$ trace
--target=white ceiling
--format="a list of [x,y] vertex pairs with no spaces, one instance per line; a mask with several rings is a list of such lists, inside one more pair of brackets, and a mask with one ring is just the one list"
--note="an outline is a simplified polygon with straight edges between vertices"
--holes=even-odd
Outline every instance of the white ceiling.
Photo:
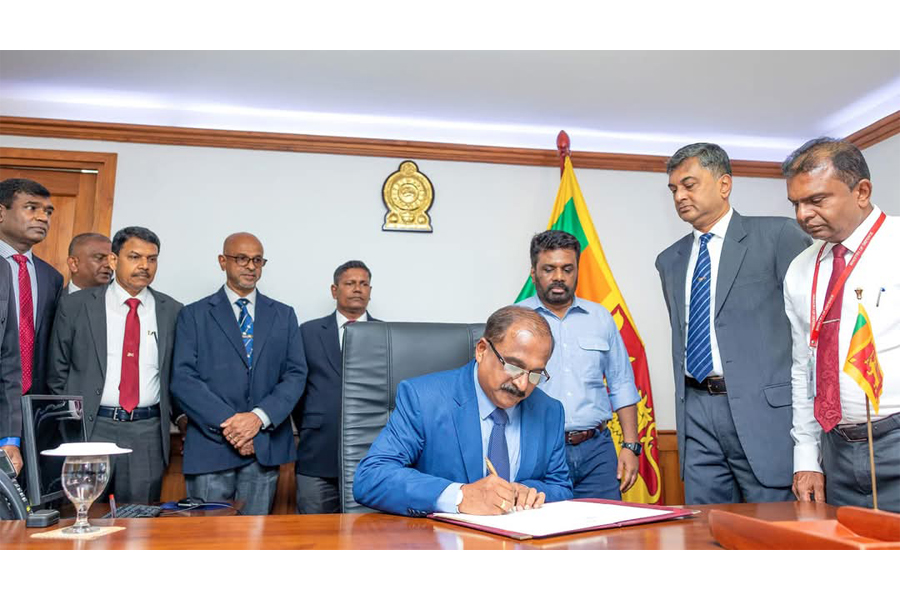
[[341,51],[0,51],[0,115],[20,116],[480,144],[554,149],[557,130],[566,128],[575,150],[669,154],[685,143],[702,140],[720,142],[734,158],[779,160],[803,141],[823,134],[844,136],[900,109],[900,52],[892,51]]

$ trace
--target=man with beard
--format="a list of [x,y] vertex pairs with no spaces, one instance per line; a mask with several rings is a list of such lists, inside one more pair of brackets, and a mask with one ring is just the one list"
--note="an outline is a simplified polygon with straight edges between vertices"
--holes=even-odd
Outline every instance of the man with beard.
[[77,235],[71,240],[68,250],[67,264],[70,272],[70,280],[64,292],[70,294],[80,290],[108,284],[112,278],[113,272],[109,264],[109,256],[111,252],[111,241],[104,235],[97,233],[90,232]]
[[[537,312],[510,305],[493,313],[487,321],[483,336],[475,345],[475,359],[461,368],[402,381],[397,388],[396,409],[356,470],[353,491],[356,502],[382,511],[411,516],[424,516],[431,512],[465,513],[483,515],[538,508],[544,503],[572,498],[563,449],[563,406],[535,387],[550,377],[545,368],[554,345],[549,325]],[[496,470],[496,476],[488,470],[488,459]]]
[[110,263],[116,276],[112,283],[60,297],[51,339],[48,382],[52,394],[83,395],[84,419],[88,441],[110,442],[132,449],[131,453],[112,457],[113,467],[109,488],[121,502],[153,503],[160,499],[162,476],[169,458],[170,425],[181,413],[176,401],[168,394],[176,317],[183,306],[176,300],[149,287],[156,275],[160,248],[160,239],[149,229],[133,226],[116,232],[111,245]]
[[217,262],[226,276],[226,284],[213,294],[187,306],[179,316],[171,388],[188,415],[183,467],[188,495],[209,502],[234,500],[243,503],[242,513],[246,515],[265,515],[270,512],[275,495],[279,466],[295,459],[290,414],[303,390],[307,372],[298,321],[293,308],[263,295],[256,287],[267,261],[261,242],[253,234],[243,232],[229,235],[225,240]]
[[678,216],[694,229],[659,254],[656,262],[670,319],[678,449],[687,504],[790,501],[790,327],[784,312],[782,282],[790,261],[810,243],[808,237],[787,217],[747,217],[732,209],[729,200],[732,189],[731,162],[722,147],[708,143],[695,143],[679,149],[667,162],[668,184]]
[[[518,303],[534,310],[549,322],[556,344],[547,368],[555,377],[541,384],[541,389],[549,395],[560,400],[565,408],[565,450],[575,498],[600,498],[621,500],[621,493],[631,488],[637,479],[639,453],[637,407],[639,399],[628,354],[613,317],[603,306],[575,296],[581,247],[577,238],[565,232],[550,230],[534,235],[531,242],[531,275],[537,294]],[[615,446],[607,426],[614,410],[617,414],[624,436],[623,449],[617,459]]]
[[[784,280],[785,310],[791,324],[793,347],[791,375],[793,410],[793,492],[799,500],[872,507],[873,493],[867,438],[867,402],[862,383],[881,389],[879,413],[872,415],[871,431],[879,509],[900,512],[900,270],[896,265],[900,252],[900,223],[872,203],[872,184],[865,158],[857,147],[843,140],[824,138],[808,141],[785,160],[781,168],[787,180],[787,195],[795,210],[797,221],[816,241],[792,261]],[[865,343],[857,343],[861,304],[867,314],[880,369],[876,368]],[[854,369],[844,370],[845,360],[858,367],[854,375]]]

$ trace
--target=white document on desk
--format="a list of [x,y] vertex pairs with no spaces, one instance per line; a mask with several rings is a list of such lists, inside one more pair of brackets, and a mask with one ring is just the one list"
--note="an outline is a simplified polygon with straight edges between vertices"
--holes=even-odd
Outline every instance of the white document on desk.
[[499,515],[485,516],[464,514],[434,513],[435,517],[461,522],[538,537],[546,536],[573,531],[601,527],[606,525],[669,514],[671,511],[640,507],[590,502],[568,501],[560,501],[546,504],[538,509],[525,510]]

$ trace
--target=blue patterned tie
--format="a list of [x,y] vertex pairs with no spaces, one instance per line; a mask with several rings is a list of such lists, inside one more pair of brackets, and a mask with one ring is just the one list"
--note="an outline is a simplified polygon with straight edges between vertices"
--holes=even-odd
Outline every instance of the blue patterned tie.
[[489,440],[487,457],[494,466],[499,477],[508,481],[510,480],[510,468],[509,453],[505,433],[505,428],[508,422],[508,416],[505,410],[498,407],[489,415],[494,423]]
[[250,301],[242,297],[234,303],[240,308],[239,325],[243,342],[246,352],[248,364],[252,366],[253,340],[253,320],[249,313],[247,306]]
[[713,367],[710,332],[710,301],[711,263],[707,245],[712,233],[701,234],[699,253],[692,280],[690,300],[690,312],[686,353],[686,364],[687,370],[695,380],[702,381],[706,379]]

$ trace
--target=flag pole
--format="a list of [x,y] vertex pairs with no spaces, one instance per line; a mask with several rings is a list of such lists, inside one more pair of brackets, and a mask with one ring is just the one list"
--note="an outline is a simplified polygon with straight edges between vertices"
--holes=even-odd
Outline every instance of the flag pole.
[[868,396],[866,395],[867,430],[870,463],[872,490],[873,492],[873,508],[878,511],[877,490],[874,456],[872,427],[870,411],[870,404]]
[[563,130],[561,130],[558,135],[557,140],[557,147],[560,159],[560,170],[561,178],[564,171],[566,157],[571,155],[570,146],[570,139],[567,133]]
[[[873,506],[874,510],[878,510],[876,477],[875,468],[873,442],[872,425],[871,420],[870,403],[868,393],[865,394],[867,422],[867,437],[870,462],[871,480],[873,495]],[[855,291],[858,301],[861,305],[863,290],[858,287]]]

